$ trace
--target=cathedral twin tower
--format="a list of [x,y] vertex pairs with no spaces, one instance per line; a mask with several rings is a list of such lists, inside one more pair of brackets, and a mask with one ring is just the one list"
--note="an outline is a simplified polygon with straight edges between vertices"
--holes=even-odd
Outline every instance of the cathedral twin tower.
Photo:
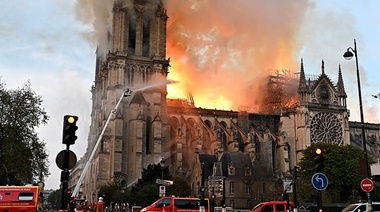
[[[109,115],[113,116],[107,126],[99,148],[84,179],[83,186],[85,191],[96,191],[101,185],[114,180],[118,180],[124,183],[131,184],[139,178],[143,169],[149,165],[160,161],[164,153],[164,146],[168,139],[169,129],[166,107],[166,80],[168,72],[169,62],[166,58],[166,26],[168,17],[162,4],[153,5],[147,5],[145,1],[135,1],[133,7],[126,7],[120,2],[114,3],[113,14],[113,28],[109,51],[105,57],[97,56],[95,79],[95,84],[92,88],[92,104],[91,122],[87,153],[83,156],[88,158],[104,126]],[[123,98],[120,105],[115,108],[119,99],[127,88],[133,91],[132,96]]]
[[[193,104],[184,104],[180,101],[166,99],[167,92],[166,87],[169,63],[166,54],[167,13],[160,1],[135,0],[133,4],[123,4],[121,0],[115,3],[113,9],[113,24],[108,50],[99,50],[107,53],[96,58],[95,83],[92,89],[92,104],[91,122],[87,152],[70,175],[70,185],[75,185],[81,173],[81,164],[86,163],[104,127],[105,131],[98,148],[81,185],[81,190],[87,197],[96,194],[100,186],[112,181],[118,181],[128,187],[138,180],[144,168],[151,164],[158,164],[163,157],[172,175],[183,175],[189,182],[194,192],[201,178],[199,172],[201,159],[200,154],[215,156],[212,160],[211,171],[213,176],[217,174],[218,164],[222,167],[222,175],[226,176],[238,174],[241,161],[246,161],[251,164],[245,164],[241,173],[247,177],[255,174],[255,163],[260,163],[259,167],[266,166],[274,173],[288,173],[301,157],[300,152],[312,143],[321,142],[329,142],[341,145],[350,144],[350,136],[355,136],[355,125],[348,122],[348,112],[346,104],[346,98],[341,71],[338,74],[338,84],[334,85],[326,75],[322,63],[322,74],[315,80],[306,79],[302,62],[298,91],[299,103],[286,110],[282,110],[282,114],[271,115],[251,114],[247,112],[226,111],[197,108]],[[252,180],[252,191],[262,193],[260,185],[254,185]],[[244,204],[251,200],[255,193],[241,195],[246,198]],[[123,97],[125,89],[132,89],[132,96]],[[230,200],[237,201],[237,193]],[[248,185],[245,180],[241,185]],[[223,154],[228,156],[223,159]],[[110,120],[106,127],[109,116]]]

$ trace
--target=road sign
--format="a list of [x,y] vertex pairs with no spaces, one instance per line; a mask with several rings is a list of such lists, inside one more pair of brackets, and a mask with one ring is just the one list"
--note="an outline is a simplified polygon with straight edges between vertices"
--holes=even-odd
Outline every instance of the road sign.
[[45,184],[43,181],[38,181],[37,184],[43,191]]
[[322,173],[317,173],[313,175],[311,179],[313,187],[317,190],[322,191],[320,190],[325,190],[327,188],[328,184],[328,179],[326,175]]
[[174,182],[169,180],[156,179],[156,183],[161,185],[168,186],[173,185]]
[[374,184],[372,180],[368,178],[366,178],[362,180],[360,184],[361,188],[364,192],[371,192],[373,190],[374,186]]
[[166,192],[166,187],[162,185],[160,186],[159,187],[159,195],[160,197],[164,197]]
[[284,192],[287,193],[293,193],[293,188],[292,181],[290,180],[284,180],[283,182]]
[[[71,169],[75,166],[77,161],[77,157],[76,157],[75,153],[70,150],[65,149],[60,152],[59,153],[56,158],[56,163],[58,167],[62,170],[67,169]],[[66,159],[66,163],[65,165],[65,161]],[[65,157],[68,156],[67,158]]]

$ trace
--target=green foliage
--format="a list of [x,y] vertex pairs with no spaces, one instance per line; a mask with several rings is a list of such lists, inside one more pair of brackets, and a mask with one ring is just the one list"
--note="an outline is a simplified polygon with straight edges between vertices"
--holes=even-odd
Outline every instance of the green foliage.
[[[110,205],[111,202],[116,203],[119,201],[121,202],[123,201],[119,199],[122,198],[120,194],[122,192],[121,188],[121,183],[117,181],[113,181],[101,186],[98,192],[97,197],[103,197],[103,201],[107,204],[105,205]],[[97,201],[96,199],[95,201]]]
[[[112,182],[105,185],[101,186],[97,196],[103,196],[105,202],[108,206],[111,202],[114,203],[128,203],[134,205],[145,206],[154,202],[159,198],[159,186],[156,182],[156,179],[162,179],[160,178],[171,180],[175,183],[172,185],[166,187],[166,195],[185,196],[189,196],[191,192],[190,187],[187,182],[183,179],[179,177],[172,177],[170,176],[168,167],[161,168],[160,164],[150,164],[147,168],[143,170],[142,174],[135,185],[131,188],[127,188],[126,192],[121,190],[122,187],[120,182]],[[163,174],[163,177],[160,175]]]
[[167,195],[181,196],[182,197],[189,196],[191,193],[191,189],[189,185],[185,179],[178,177],[174,177],[170,179],[173,181],[173,185],[166,187],[166,191]]
[[136,193],[136,195],[134,199],[135,200],[134,203],[143,207],[144,207],[152,203],[158,199],[159,198],[158,193],[159,195],[159,185],[150,183],[145,185]]
[[322,192],[323,198],[323,202],[339,202],[343,203],[354,202],[361,198],[358,194],[362,194],[360,187],[360,183],[362,179],[360,172],[360,161],[365,158],[362,149],[351,145],[342,146],[326,143],[318,143],[312,145],[303,151],[303,157],[299,163],[300,169],[300,174],[299,181],[297,185],[297,189],[298,199],[302,202],[312,202],[314,201],[311,196],[317,192],[311,184],[311,177],[315,174],[313,160],[313,151],[316,147],[320,147],[326,149],[325,155],[325,167],[323,173],[328,177],[329,183],[327,189]]
[[48,197],[46,201],[51,204],[53,208],[58,209],[59,209],[61,205],[61,201],[62,189],[58,189],[54,191],[48,196]]
[[168,167],[161,167],[160,164],[150,164],[146,169],[144,168],[141,174],[141,178],[139,178],[137,182],[132,188],[132,195],[135,195],[140,190],[147,184],[154,183],[156,182],[156,179],[162,179],[160,178],[167,179],[168,179],[172,176],[170,176]]
[[7,90],[4,83],[0,82],[0,185],[12,184],[13,185],[22,185],[26,183],[33,183],[42,178],[49,175],[48,166],[48,156],[45,147],[45,143],[39,140],[37,133],[35,132],[35,128],[47,123],[48,117],[45,111],[41,106],[42,101],[41,96],[36,95],[31,88],[29,83],[15,90]]

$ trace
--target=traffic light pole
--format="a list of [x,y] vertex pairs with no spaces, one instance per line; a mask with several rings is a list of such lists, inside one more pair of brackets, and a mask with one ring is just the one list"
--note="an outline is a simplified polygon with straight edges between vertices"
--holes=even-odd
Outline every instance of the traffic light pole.
[[226,192],[225,186],[226,188],[225,181],[225,177],[223,177],[223,182],[222,180],[223,184],[223,188],[222,203],[222,207],[225,207],[226,203],[226,197],[225,190]]
[[[66,192],[68,188],[68,183],[69,171],[67,170],[63,170],[65,171],[61,171],[61,181],[62,185],[61,200],[61,205],[60,209],[63,210],[67,209],[67,204],[69,200],[67,198]],[[63,179],[66,178],[68,179]]]
[[65,151],[64,156],[63,167],[65,167],[64,170],[61,171],[61,177],[60,181],[62,185],[61,198],[61,205],[60,209],[63,210],[67,209],[67,204],[69,201],[67,198],[66,192],[68,188],[69,175],[69,171],[67,167],[69,166],[69,144],[67,144],[66,146],[66,150],[68,151]]
[[204,202],[205,196],[205,167],[204,162],[202,162],[201,167],[202,168],[201,173],[202,171],[201,181],[200,198],[200,210],[198,211],[202,212],[205,212],[205,200]]
[[72,194],[74,196],[75,196],[79,193],[79,189],[84,178],[89,168],[91,162],[99,145],[105,131],[107,127],[112,116],[112,114],[116,112],[123,98],[132,95],[132,90],[128,89],[124,91],[120,97],[114,109],[110,112],[106,122],[96,143],[92,150],[91,154],[88,159],[83,170],[77,183]]
[[317,194],[317,203],[318,211],[322,211],[322,195],[321,191],[318,191]]
[[[327,149],[318,147],[313,150],[314,162],[314,169],[316,173],[323,173],[324,167],[325,167],[324,160],[325,160],[324,153],[327,151],[325,150]],[[322,211],[322,194],[320,190],[318,190],[316,196],[316,200],[318,211]]]
[[298,211],[298,205],[299,207],[297,197],[296,180],[297,182],[297,168],[299,167],[295,166],[293,168],[293,174],[292,172],[293,177],[292,181],[293,187],[293,196],[294,202],[294,206]]

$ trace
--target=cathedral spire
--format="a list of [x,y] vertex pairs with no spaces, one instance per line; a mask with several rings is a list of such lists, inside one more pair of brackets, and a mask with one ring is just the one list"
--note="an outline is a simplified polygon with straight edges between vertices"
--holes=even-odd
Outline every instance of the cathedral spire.
[[325,73],[324,67],[325,69],[324,64],[324,60],[322,60],[322,64],[321,67],[322,71],[322,75],[326,74]]
[[307,92],[307,88],[305,74],[304,70],[303,59],[301,59],[301,64],[300,75],[299,84],[298,93],[303,93]]
[[338,96],[341,97],[346,98],[347,96],[347,95],[345,91],[343,79],[341,70],[341,66],[339,63],[338,79],[337,86]]

